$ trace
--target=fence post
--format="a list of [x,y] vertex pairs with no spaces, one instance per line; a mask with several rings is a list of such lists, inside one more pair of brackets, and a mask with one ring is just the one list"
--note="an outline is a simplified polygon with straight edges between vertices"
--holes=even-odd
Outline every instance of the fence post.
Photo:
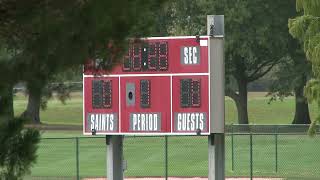
[[250,180],[252,180],[253,176],[253,151],[252,153],[253,148],[252,145],[253,147],[252,140],[252,134],[250,131]]
[[232,163],[231,161],[232,167],[232,171],[234,171],[234,128],[232,123],[231,125],[231,130],[232,128],[231,135],[231,157]]
[[275,141],[275,171],[278,172],[278,126],[276,126]]
[[165,180],[169,179],[168,178],[168,137],[166,134],[165,139]]
[[76,137],[76,174],[77,180],[80,180],[79,169],[79,139],[80,138]]

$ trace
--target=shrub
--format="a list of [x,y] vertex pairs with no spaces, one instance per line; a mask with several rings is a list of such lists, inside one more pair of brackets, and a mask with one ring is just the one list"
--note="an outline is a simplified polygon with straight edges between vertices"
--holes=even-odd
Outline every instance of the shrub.
[[30,168],[35,162],[37,157],[36,152],[38,148],[38,144],[40,140],[40,134],[38,130],[34,129],[24,129],[25,120],[20,118],[16,118],[10,121],[0,122],[0,180],[18,180],[22,179],[24,175],[30,173]]

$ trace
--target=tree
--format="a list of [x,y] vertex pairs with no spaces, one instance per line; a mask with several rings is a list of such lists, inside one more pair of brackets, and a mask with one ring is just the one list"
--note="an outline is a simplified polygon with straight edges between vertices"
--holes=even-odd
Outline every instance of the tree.
[[[33,122],[40,123],[39,107],[44,107],[40,105],[46,105],[46,100],[52,96],[53,90],[58,90],[67,89],[63,83],[59,83],[59,87],[48,85],[48,81],[41,83],[38,83],[42,81],[38,79],[34,85],[35,80],[28,81],[28,86],[29,94],[28,105],[26,111],[22,115],[22,116],[33,120]],[[165,27],[163,26],[156,26],[164,15],[159,14],[162,12],[162,8],[156,6],[152,7],[152,3],[149,2],[151,9],[147,8],[148,10],[143,13],[148,17],[144,17],[143,24],[139,25],[139,24],[133,26],[135,26],[133,31],[127,33],[142,33],[140,34],[134,34],[134,36],[145,34],[145,36],[149,32],[153,32],[162,33],[163,29],[157,29],[153,30],[152,28]],[[59,92],[63,92],[58,94],[61,100],[64,100],[65,96],[70,94],[65,94],[66,91],[56,91]],[[65,73],[66,72],[61,72],[63,73],[54,74],[52,79],[50,81],[54,81],[58,80],[60,81],[63,79],[57,79],[57,75]],[[154,27],[152,24],[151,19],[155,18]],[[111,63],[107,65],[106,69],[112,67]],[[142,26],[147,29],[142,30],[139,26]],[[136,20],[136,22],[143,21],[141,20]],[[155,11],[153,14],[149,12]],[[137,7],[138,10],[142,7]],[[136,30],[138,32],[132,32]],[[76,67],[72,67],[73,69]],[[69,70],[71,69],[67,69],[67,71]],[[40,97],[43,96],[43,98]],[[157,4],[159,3],[154,3]],[[117,62],[112,62],[115,63]]]
[[6,46],[8,50],[14,50],[13,57],[8,60],[14,67],[9,69],[7,64],[2,64],[6,69],[0,71],[0,75],[3,76],[10,73],[14,73],[16,78],[7,77],[11,82],[24,81],[28,83],[30,95],[36,100],[33,106],[37,109],[42,90],[52,76],[69,68],[82,64],[88,59],[102,59],[104,67],[110,69],[120,59],[118,58],[125,49],[127,38],[145,35],[153,29],[153,10],[160,8],[163,1],[126,0],[114,1],[84,1],[80,0],[76,1],[48,0],[44,1],[36,0],[28,2],[17,1],[1,1],[2,9],[0,16],[5,18],[0,18],[0,38]]
[[4,121],[0,122],[0,145],[1,143],[0,150],[0,179],[7,180],[18,180],[23,179],[24,175],[29,173],[31,167],[35,162],[37,156],[36,153],[40,139],[40,134],[38,130],[32,129],[24,129],[23,125],[25,121],[22,119],[16,119],[9,121]]
[[205,11],[206,1],[200,0],[196,1],[190,0],[174,0],[176,1],[171,1],[170,7],[172,8],[168,9],[168,13],[172,15],[171,23],[168,27],[168,31],[169,35],[205,35],[206,33],[206,13]]
[[[298,39],[302,41],[304,46],[304,51],[308,60],[310,61],[312,66],[312,70],[314,77],[313,79],[309,80],[305,88],[305,94],[309,102],[316,102],[320,111],[320,15],[319,8],[320,10],[320,5],[319,1],[315,0],[297,0],[296,3],[297,11],[304,13],[300,16],[296,17],[289,20],[288,24],[290,33],[293,37]],[[315,126],[320,120],[320,115],[318,115],[316,119],[313,121],[309,131],[311,134],[315,133]]]
[[[16,79],[15,75],[12,70],[14,69],[13,65],[12,65],[9,60],[13,57],[10,56],[11,52],[7,52],[6,48],[0,44],[0,74],[6,72],[5,76],[0,77],[0,122],[3,120],[11,119],[12,118],[14,114],[13,105],[13,94],[12,90],[13,88],[14,82]],[[6,78],[7,76],[11,78]]]
[[79,90],[82,86],[76,82],[82,81],[82,66],[78,67],[69,69],[67,71],[59,73],[50,78],[50,80],[42,87],[37,88],[42,91],[37,93],[37,91],[31,89],[36,88],[31,84],[27,84],[27,88],[28,100],[27,106],[25,110],[20,116],[25,119],[29,119],[29,122],[34,123],[41,123],[40,114],[40,110],[47,110],[48,101],[53,98],[55,92],[57,98],[64,105],[69,98],[70,100],[70,93],[75,89]]
[[[179,28],[172,27],[177,33],[193,35],[206,32],[205,21],[204,14],[221,14],[225,15],[225,53],[226,75],[226,95],[230,97],[234,100],[237,107],[238,115],[238,120],[240,124],[248,124],[247,97],[248,92],[247,88],[248,84],[262,77],[267,73],[285,57],[288,52],[287,43],[288,45],[289,34],[286,26],[288,18],[293,16],[295,13],[294,3],[290,0],[280,1],[275,0],[271,1],[257,0],[254,1],[250,0],[241,1],[235,0],[226,0],[207,1],[203,0],[194,2],[190,1],[177,1],[177,9],[173,11],[177,17],[174,24]],[[233,88],[232,84],[234,81],[237,88]]]
[[296,40],[292,39],[289,45],[289,52],[288,57],[277,66],[274,75],[275,78],[272,83],[269,89],[270,89],[268,95],[271,95],[270,102],[278,99],[282,100],[286,97],[295,95],[295,112],[294,117],[291,124],[310,124],[311,120],[310,119],[308,102],[303,93],[303,89],[311,75],[311,67],[309,62],[307,61],[300,44]]
[[73,1],[51,0],[32,0],[28,1],[10,0],[1,0],[0,5],[0,145],[0,179],[10,180],[21,179],[36,159],[36,151],[39,140],[39,130],[23,130],[23,121],[14,119],[12,88],[14,84],[20,81],[28,82],[30,90],[38,93],[42,91],[42,87],[56,74],[74,66],[79,66],[89,59],[103,59],[102,67],[110,69],[119,61],[119,57],[125,49],[127,38],[141,36],[150,31],[153,27],[152,13],[163,1],[128,0],[98,1],[90,1],[77,0]]

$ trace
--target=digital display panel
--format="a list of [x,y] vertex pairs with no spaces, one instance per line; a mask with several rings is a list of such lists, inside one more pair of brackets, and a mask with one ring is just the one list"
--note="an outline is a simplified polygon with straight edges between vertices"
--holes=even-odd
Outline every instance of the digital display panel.
[[150,38],[146,38],[133,42],[129,43],[127,51],[123,56],[120,64],[116,66],[109,72],[99,69],[91,70],[95,68],[98,61],[92,61],[87,63],[84,68],[84,73],[83,77],[84,81],[84,135],[90,135],[93,130],[96,134],[111,135],[117,134],[146,135],[196,135],[200,130],[202,135],[210,134],[209,89],[210,72],[208,58],[208,36],[200,37],[201,44],[196,37],[191,37]]

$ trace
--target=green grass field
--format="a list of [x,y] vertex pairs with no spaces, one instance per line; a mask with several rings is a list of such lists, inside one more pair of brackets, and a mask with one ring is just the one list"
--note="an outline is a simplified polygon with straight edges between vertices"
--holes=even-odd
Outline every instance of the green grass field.
[[[258,135],[253,137],[253,172],[254,176],[275,177],[284,177],[290,179],[320,179],[319,154],[320,142],[320,138],[310,138],[304,135],[278,135],[278,169],[276,173],[275,139],[274,136]],[[164,176],[165,170],[164,142],[164,137],[127,137],[124,142],[124,158],[128,163],[128,168],[126,172],[126,176]],[[168,137],[168,172],[169,176],[207,176],[207,141],[206,137]],[[69,177],[69,179],[76,176],[76,148],[75,139],[43,139],[40,145],[38,162],[32,170],[32,177]],[[104,177],[106,168],[105,159],[106,146],[104,138],[79,138],[79,149],[80,177]],[[234,137],[234,170],[232,170],[231,140],[231,136],[226,136],[226,172],[227,176],[249,176],[250,172],[249,135],[238,135]]]
[[[76,175],[76,142],[74,137],[80,137],[79,142],[79,155],[80,177],[101,177],[105,176],[106,163],[106,147],[104,137],[99,138],[83,137],[79,131],[47,131],[42,134],[42,138],[38,152],[38,160],[32,169],[31,175],[25,179],[73,179]],[[318,149],[320,148],[320,138],[311,138],[305,135],[278,135],[278,152],[277,171],[276,173],[275,135],[255,135],[253,138],[253,172],[254,176],[279,177],[284,177],[288,179],[320,179],[320,157]],[[164,176],[165,170],[164,137],[127,137],[124,142],[124,157],[128,164],[128,169],[125,176]],[[168,142],[168,170],[169,176],[207,176],[207,137],[169,137]],[[294,114],[294,98],[288,98],[283,101],[274,102],[268,105],[268,98],[262,93],[250,93],[249,102],[248,101],[250,124],[289,124]],[[57,124],[82,125],[82,95],[75,92],[65,106],[56,100],[50,100],[47,111],[41,111],[41,118],[43,123],[50,124]],[[240,135],[234,136],[233,153],[234,151],[233,162],[232,157],[231,135],[226,136],[226,172],[227,176],[249,176],[250,172],[249,135]],[[235,105],[230,99],[226,98],[226,124],[236,123],[236,116]],[[24,109],[26,105],[26,97],[22,95],[16,95],[14,103],[16,115],[19,115]],[[316,112],[316,107],[311,104],[310,109],[311,117],[315,118]],[[53,139],[57,137],[65,139]],[[234,169],[232,171],[232,161]]]
[[[248,106],[249,120],[251,124],[290,124],[293,118],[294,114],[294,108],[295,104],[293,97],[286,98],[284,101],[278,101],[268,104],[269,97],[265,97],[265,93],[249,93]],[[73,93],[70,100],[64,105],[56,99],[49,101],[48,105],[48,109],[45,111],[41,111],[41,119],[43,123],[50,124],[61,124],[82,125],[82,93]],[[230,99],[226,97],[225,110],[226,124],[237,124],[237,115],[234,102]],[[24,95],[19,94],[15,97],[14,106],[15,110],[15,114],[18,115],[25,109],[27,101]],[[313,119],[317,114],[315,105],[310,105],[310,114]]]

